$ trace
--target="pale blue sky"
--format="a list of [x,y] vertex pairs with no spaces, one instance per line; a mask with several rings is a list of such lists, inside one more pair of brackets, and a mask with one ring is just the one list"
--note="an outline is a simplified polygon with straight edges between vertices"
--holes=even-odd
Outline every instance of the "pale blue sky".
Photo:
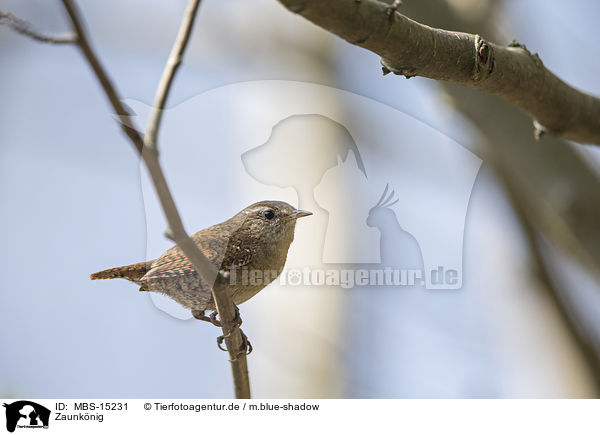
[[[0,259],[0,340],[4,349],[0,361],[0,396],[39,397],[230,397],[230,374],[224,355],[214,348],[215,330],[192,320],[182,322],[156,309],[149,298],[126,281],[90,282],[88,275],[101,268],[145,260],[147,235],[138,159],[116,127],[105,100],[79,53],[73,47],[38,44],[0,27],[0,86],[3,98],[0,107],[0,219],[3,247]],[[503,314],[483,290],[489,285],[499,291],[520,286],[519,273],[525,254],[508,207],[485,166],[473,192],[465,232],[464,289],[448,293],[363,289],[347,292],[347,341],[339,350],[347,355],[347,395],[353,397],[506,397],[534,395],[536,391],[535,370],[526,360],[507,360],[497,329]],[[443,106],[435,83],[424,79],[382,78],[377,56],[335,39],[332,48],[338,79],[330,83],[302,67],[302,55],[278,59],[263,29],[271,24],[265,21],[256,32],[257,58],[248,55],[247,46],[235,41],[253,28],[236,15],[236,2],[204,1],[188,57],[177,78],[170,106],[222,84],[261,79],[287,79],[316,82],[339,87],[395,107],[470,147],[469,125]],[[125,98],[150,102],[185,2],[117,2],[112,0],[85,4],[84,10],[96,47]],[[597,2],[581,0],[565,6],[563,1],[511,0],[504,32],[540,54],[546,65],[571,84],[600,94],[597,23],[600,7]],[[65,29],[58,2],[9,0],[0,6],[49,30]],[[391,355],[381,347],[381,330],[398,338],[398,346]],[[221,28],[229,20],[239,26],[228,40]],[[131,11],[135,10],[140,27],[131,27]],[[222,194],[223,208],[229,210],[228,193]],[[244,327],[250,337],[254,336],[251,320]],[[223,192],[237,188],[223,181]],[[161,19],[160,32],[149,28]],[[488,269],[497,262],[502,265],[497,271]],[[530,381],[529,389],[517,386]],[[299,64],[289,69],[284,62]],[[375,315],[380,323],[368,322]]]

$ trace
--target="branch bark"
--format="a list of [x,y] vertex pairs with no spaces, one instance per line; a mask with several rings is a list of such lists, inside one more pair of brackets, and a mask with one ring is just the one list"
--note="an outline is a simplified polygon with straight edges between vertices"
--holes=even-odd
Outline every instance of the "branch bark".
[[[519,135],[518,141],[510,134],[523,119],[508,110],[505,101],[519,105],[530,105],[545,117],[556,121],[540,121],[555,132],[561,129],[564,137],[573,139],[586,137],[588,142],[600,144],[600,103],[598,99],[582,93],[568,86],[543,67],[537,55],[532,55],[523,47],[501,47],[483,42],[475,35],[441,30],[422,25],[395,12],[390,17],[388,4],[375,0],[278,0],[288,8],[329,31],[382,56],[384,65],[408,76],[419,75],[441,80],[447,90],[460,89],[463,95],[453,103],[480,125],[485,125],[485,134],[493,137],[498,149],[490,150],[507,167],[506,172],[519,181],[523,194],[528,196],[528,211],[548,238],[577,259],[600,281],[600,234],[597,223],[600,218],[598,203],[598,178],[575,150],[565,141],[558,138],[547,138],[542,144]],[[559,190],[568,192],[568,196],[561,201],[557,200]],[[491,94],[505,96],[504,101],[489,98]],[[435,2],[435,8],[445,7],[446,2]],[[465,28],[464,20],[455,24],[456,28]],[[545,130],[540,126],[537,131],[539,135]],[[488,92],[473,92],[474,88]]]
[[501,97],[528,112],[534,119],[535,133],[538,138],[546,132],[580,142],[600,145],[600,99],[569,86],[545,67],[537,54],[533,54],[523,45],[513,42],[508,48],[487,41],[477,35],[432,28],[414,21],[397,12],[390,13],[389,5],[377,0],[278,0],[289,10],[300,15],[326,30],[339,36],[351,43],[369,50],[381,56],[384,73],[391,72],[409,77],[418,76],[460,84]]
[[121,127],[146,165],[167,220],[168,226],[165,235],[176,243],[202,278],[208,283],[212,283],[212,293],[221,323],[224,338],[230,358],[236,398],[250,398],[249,377],[245,350],[246,342],[243,338],[232,297],[227,287],[227,277],[219,272],[192,241],[185,230],[158,159],[157,138],[163,112],[175,74],[180,64],[189,39],[198,8],[201,0],[190,0],[186,9],[182,23],[158,86],[153,107],[144,138],[139,134],[132,121],[132,113],[123,105],[119,94],[90,44],[81,15],[72,0],[62,0],[63,4],[72,24],[74,35],[67,37],[54,37],[41,34],[25,21],[21,20],[9,13],[0,12],[0,24],[4,24],[25,35],[39,41],[59,43],[76,43],[91,67],[111,105],[119,117]]
[[146,164],[169,225],[165,235],[173,240],[182,251],[202,278],[208,283],[212,283],[212,293],[222,325],[222,329],[230,358],[236,398],[250,398],[249,378],[245,351],[239,352],[243,347],[242,331],[236,325],[236,314],[231,295],[228,290],[226,277],[220,274],[188,236],[184,228],[158,159],[157,136],[165,104],[176,72],[188,42],[200,0],[190,0],[185,12],[181,27],[168,60],[156,93],[154,106],[147,128],[147,132],[143,140],[137,130],[126,126],[131,123],[130,112],[122,105],[120,96],[113,85],[91,46],[84,28],[82,19],[74,3],[70,0],[63,0],[63,4],[69,16],[81,50],[97,77],[113,108],[121,118],[121,126]]

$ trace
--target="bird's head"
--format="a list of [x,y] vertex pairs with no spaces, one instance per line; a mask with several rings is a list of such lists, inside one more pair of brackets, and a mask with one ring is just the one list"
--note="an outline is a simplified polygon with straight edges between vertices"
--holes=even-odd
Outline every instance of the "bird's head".
[[271,239],[275,242],[281,239],[288,238],[293,238],[296,220],[302,217],[312,215],[312,213],[307,211],[297,209],[285,202],[279,201],[260,201],[247,207],[238,214],[241,218],[241,225],[238,231],[242,231],[251,235],[265,240]]

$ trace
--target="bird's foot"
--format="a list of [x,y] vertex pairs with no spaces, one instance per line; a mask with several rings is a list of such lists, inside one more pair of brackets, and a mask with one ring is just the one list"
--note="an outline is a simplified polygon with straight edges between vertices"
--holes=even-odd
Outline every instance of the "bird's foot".
[[387,15],[392,16],[393,13],[397,11],[399,7],[403,5],[403,1],[401,0],[394,0],[392,4],[386,7],[386,11]]
[[248,338],[244,332],[240,329],[240,331],[242,338],[242,344],[240,347],[240,353],[237,355],[243,355],[241,354],[249,355],[253,350],[253,348]]
[[217,339],[217,344],[220,349],[224,351],[228,350],[222,346],[225,339],[230,337],[234,332],[239,329],[242,338],[242,342],[238,353],[234,359],[238,359],[240,356],[245,354],[248,355],[252,352],[253,348],[245,333],[241,330],[242,320],[240,314],[239,308],[234,304],[235,312],[235,316],[233,320],[233,324],[231,328],[226,335],[219,336]]
[[192,310],[192,314],[194,318],[211,323],[215,326],[220,327],[222,326],[220,321],[217,318],[217,313],[216,311],[212,313],[208,316],[205,315],[205,311],[203,310]]
[[[235,358],[236,359],[245,354],[247,355],[251,353],[253,349],[251,344],[246,335],[240,328],[242,324],[239,308],[234,304],[235,314],[231,328],[227,334],[219,336],[217,339],[217,344],[220,349],[224,351],[227,351],[226,347],[222,346],[226,338],[228,338],[238,329],[240,330],[242,341],[239,351]],[[222,327],[222,322],[217,319],[218,312],[214,311],[207,317],[204,310],[192,310],[192,314],[196,319],[208,322],[218,327]]]
[[234,308],[235,314],[233,321],[234,323],[237,327],[241,326],[242,322],[241,316],[240,313],[238,306],[234,304]]
[[212,324],[218,327],[222,327],[222,323],[217,319],[217,315],[218,315],[217,311],[213,311],[210,315],[209,317]]
[[228,334],[217,337],[217,346],[223,351],[227,351],[227,348],[223,346],[225,339],[230,337],[233,332],[238,328],[242,338],[242,342],[240,346],[239,351],[234,360],[237,360],[240,356],[244,355],[248,355],[254,350],[247,336],[239,327],[237,324]]

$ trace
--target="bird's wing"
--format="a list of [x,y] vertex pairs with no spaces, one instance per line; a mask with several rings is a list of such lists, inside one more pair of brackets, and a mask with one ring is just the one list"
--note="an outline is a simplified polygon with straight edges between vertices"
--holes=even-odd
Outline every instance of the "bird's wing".
[[[197,275],[196,271],[180,249],[176,245],[168,250],[156,260],[152,264],[151,268],[144,276],[141,280],[145,281],[192,275]],[[229,240],[230,234],[227,230],[212,227],[205,230],[200,231],[191,236],[192,239],[202,252],[215,267],[219,267],[223,261]]]

